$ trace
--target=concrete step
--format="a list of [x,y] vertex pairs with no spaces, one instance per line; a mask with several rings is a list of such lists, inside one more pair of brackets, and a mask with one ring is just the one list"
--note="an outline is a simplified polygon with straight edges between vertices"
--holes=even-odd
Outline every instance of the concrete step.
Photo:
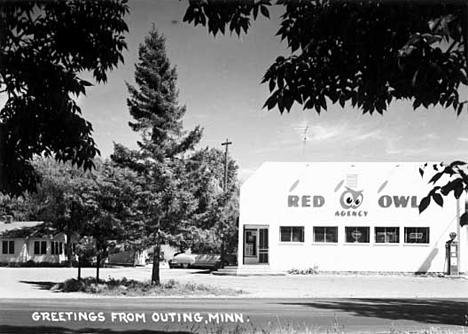
[[252,265],[250,266],[244,266],[238,267],[232,266],[228,266],[222,269],[218,269],[217,271],[212,272],[213,275],[226,276],[283,276],[287,274],[282,271],[274,270],[267,265]]

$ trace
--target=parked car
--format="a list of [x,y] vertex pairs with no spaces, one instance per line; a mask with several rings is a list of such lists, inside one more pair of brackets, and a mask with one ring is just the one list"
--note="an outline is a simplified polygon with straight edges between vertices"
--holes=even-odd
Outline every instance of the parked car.
[[[216,254],[198,254],[176,253],[173,258],[174,259],[169,260],[169,268],[203,268],[216,269],[220,268],[221,260],[220,255]],[[235,264],[235,256],[226,253],[225,258],[225,265]]]

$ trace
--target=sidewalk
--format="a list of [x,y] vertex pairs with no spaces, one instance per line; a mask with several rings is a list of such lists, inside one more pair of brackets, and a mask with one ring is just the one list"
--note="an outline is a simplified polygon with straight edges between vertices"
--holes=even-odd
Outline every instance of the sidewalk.
[[[467,277],[453,278],[414,276],[384,275],[337,275],[327,274],[305,275],[269,276],[243,277],[229,276],[215,276],[200,270],[161,269],[161,281],[173,279],[183,283],[189,282],[214,286],[222,288],[230,288],[246,291],[239,298],[265,298],[269,297],[286,298],[299,298],[303,297],[314,298],[468,298],[468,281]],[[47,289],[53,284],[77,276],[77,268],[0,268],[0,298],[100,298],[92,295],[79,293],[56,293]],[[102,268],[100,276],[104,280],[110,277],[117,278],[125,277],[129,279],[148,280],[151,276],[151,267],[142,268]],[[84,268],[81,276],[95,276],[95,268]]]

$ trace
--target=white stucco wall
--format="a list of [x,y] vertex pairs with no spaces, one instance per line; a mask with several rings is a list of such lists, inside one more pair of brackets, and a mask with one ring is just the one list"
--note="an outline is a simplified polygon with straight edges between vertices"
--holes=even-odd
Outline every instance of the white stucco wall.
[[[468,236],[466,228],[457,229],[457,205],[453,196],[444,198],[443,208],[433,203],[421,214],[416,206],[432,187],[427,184],[428,178],[422,179],[419,173],[420,163],[266,163],[241,187],[240,204],[239,265],[243,264],[243,231],[245,226],[255,225],[269,226],[269,266],[277,269],[306,268],[315,266],[324,271],[378,271],[441,272],[445,270],[445,243],[449,238],[449,232],[461,232],[461,270],[466,272],[468,261]],[[404,231],[404,227],[430,227],[429,244],[404,244]],[[345,243],[345,226],[366,226],[370,228],[370,242],[365,244]],[[396,244],[375,244],[374,227],[400,227],[400,242]],[[338,242],[327,244],[313,242],[313,226],[338,226]],[[280,241],[280,226],[304,226],[304,242],[296,243]],[[344,209],[340,199],[347,186],[356,191],[362,191],[363,201],[357,208]],[[299,198],[299,202],[290,198],[288,204],[288,196]],[[465,206],[460,204],[460,215]]]
[[[42,262],[55,263],[60,263],[66,261],[65,248],[66,236],[62,233],[60,233],[51,238],[47,237],[15,238],[0,238],[0,263],[24,263],[31,260],[38,263]],[[47,242],[47,247],[46,254],[34,254],[34,241],[43,241]],[[3,241],[9,241],[14,240],[14,254],[3,254],[1,247]],[[52,241],[57,242],[62,242],[62,254],[52,254],[51,245]]]

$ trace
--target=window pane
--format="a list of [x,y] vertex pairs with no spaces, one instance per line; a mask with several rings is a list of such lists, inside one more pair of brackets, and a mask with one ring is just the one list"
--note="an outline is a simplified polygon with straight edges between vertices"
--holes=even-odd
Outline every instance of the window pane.
[[368,227],[347,227],[345,228],[346,238],[346,242],[349,243],[369,243],[369,232],[370,228]]
[[429,244],[429,228],[427,227],[405,227],[405,243]]
[[39,254],[40,252],[40,243],[39,241],[35,241],[34,244],[34,254]]
[[282,242],[287,242],[291,241],[291,232],[292,228],[290,227],[280,227],[280,237]]
[[9,241],[9,252],[10,254],[14,254],[15,252],[14,245],[14,241]]
[[8,252],[8,243],[7,241],[3,241],[2,244],[2,252],[3,254],[7,254]]
[[293,241],[296,242],[303,242],[304,240],[304,228],[302,227],[293,227]]
[[336,227],[325,227],[326,231],[325,236],[326,242],[330,242],[335,243],[338,241],[338,228]]
[[257,244],[257,239],[256,230],[246,230],[245,233],[245,256],[256,256]]
[[314,242],[325,242],[325,227],[314,227],[313,232],[314,230]]
[[336,243],[338,239],[338,228],[336,227],[314,227],[314,242],[327,242]]
[[378,243],[399,243],[399,227],[376,227],[375,230],[375,242]]
[[47,254],[47,241],[41,241],[41,254]]

